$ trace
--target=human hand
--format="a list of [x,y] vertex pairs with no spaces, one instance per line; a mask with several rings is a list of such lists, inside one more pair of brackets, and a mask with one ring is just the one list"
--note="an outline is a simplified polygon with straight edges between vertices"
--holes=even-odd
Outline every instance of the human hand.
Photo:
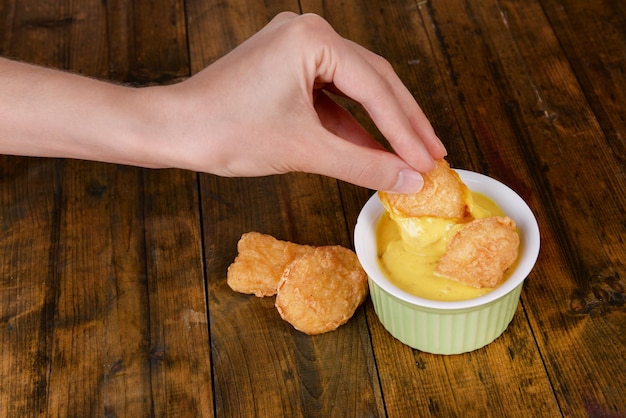
[[[447,152],[423,112],[386,60],[337,34],[328,23],[318,16],[283,13],[274,18],[267,26],[224,57],[184,82],[172,86],[141,89],[157,112],[154,149],[158,150],[153,166],[164,165],[228,176],[256,176],[298,171],[322,174],[375,190],[414,192],[422,187],[420,172],[429,172],[434,166],[433,159],[442,158]],[[396,152],[388,152],[358,123],[352,115],[333,101],[324,90],[348,97],[361,104]]]

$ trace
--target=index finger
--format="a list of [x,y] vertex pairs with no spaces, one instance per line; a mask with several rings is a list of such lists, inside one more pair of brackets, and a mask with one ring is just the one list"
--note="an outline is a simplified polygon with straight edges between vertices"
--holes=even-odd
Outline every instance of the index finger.
[[330,66],[334,71],[330,74],[321,73],[320,77],[327,77],[324,81],[331,82],[345,95],[358,102],[363,106],[378,128],[401,158],[418,171],[425,172],[430,171],[434,166],[433,159],[442,158],[446,153],[445,148],[435,133],[427,117],[397,75],[388,61],[357,44],[342,38],[343,42],[338,47],[340,51],[330,57],[338,56],[341,60]]

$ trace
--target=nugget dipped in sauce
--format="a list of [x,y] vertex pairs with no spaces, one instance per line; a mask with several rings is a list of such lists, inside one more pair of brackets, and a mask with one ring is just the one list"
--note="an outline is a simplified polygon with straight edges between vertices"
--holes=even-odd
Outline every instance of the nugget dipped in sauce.
[[472,204],[470,191],[455,171],[451,169],[447,161],[442,159],[435,161],[436,165],[433,170],[423,175],[424,185],[420,192],[412,194],[399,194],[379,192],[381,202],[394,218],[404,218],[431,217],[462,220],[470,214]]
[[474,220],[456,231],[449,243],[435,270],[439,274],[477,288],[496,287],[503,279],[505,271],[516,261],[520,239],[514,221],[507,217],[489,217]]
[[444,159],[435,161],[436,167],[430,172],[424,174],[424,186],[420,192],[411,194],[397,194],[382,192],[378,192],[381,202],[389,214],[390,218],[397,224],[402,235],[403,242],[414,251],[420,253],[433,251],[432,246],[445,246],[451,230],[457,227],[457,225],[471,220],[471,214],[473,203],[471,192],[455,172]]
[[519,238],[514,221],[502,214],[495,204],[484,196],[473,194],[445,160],[438,160],[435,169],[424,175],[424,187],[420,192],[412,194],[392,194],[379,192],[379,197],[390,219],[399,229],[401,241],[391,240],[380,250],[380,260],[384,268],[391,276],[393,282],[396,278],[401,288],[420,291],[419,286],[428,286],[428,295],[449,295],[478,294],[453,287],[447,279],[458,282],[470,288],[489,290],[503,281],[507,270],[518,257]]

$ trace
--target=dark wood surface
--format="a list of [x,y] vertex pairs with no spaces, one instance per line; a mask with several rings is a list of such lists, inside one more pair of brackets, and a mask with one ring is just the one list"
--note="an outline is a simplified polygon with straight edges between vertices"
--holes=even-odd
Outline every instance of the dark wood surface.
[[[0,55],[139,86],[177,82],[201,70],[261,28],[279,11],[314,12],[324,16],[341,34],[388,58],[425,111],[448,148],[451,165],[488,174],[513,187],[529,204],[539,220],[543,247],[536,267],[527,280],[515,318],[503,336],[483,349],[462,355],[437,356],[410,349],[392,338],[379,324],[369,299],[346,325],[331,333],[309,338],[281,320],[269,299],[233,293],[225,283],[226,269],[236,256],[236,243],[242,233],[254,230],[303,244],[339,244],[350,247],[357,213],[372,192],[327,178],[304,174],[230,180],[181,170],[154,170],[70,160],[0,156],[0,417],[173,416],[358,416],[515,416],[617,417],[626,415],[626,3],[621,0],[381,0],[363,1],[281,0],[275,1],[149,0],[1,0],[0,5]],[[378,135],[360,108],[347,104],[368,129]]]

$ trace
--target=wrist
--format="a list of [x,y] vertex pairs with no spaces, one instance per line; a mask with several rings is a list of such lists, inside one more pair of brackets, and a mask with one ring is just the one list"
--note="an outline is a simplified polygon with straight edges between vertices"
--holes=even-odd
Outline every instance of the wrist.
[[89,149],[89,153],[96,151],[100,154],[86,158],[116,163],[151,168],[186,168],[179,160],[178,138],[176,134],[177,128],[180,124],[177,120],[177,113],[182,111],[175,103],[175,95],[172,95],[169,87],[161,86],[143,87],[139,88],[108,85],[109,90],[102,98],[102,107],[104,111],[99,120],[100,130],[91,132],[97,136],[90,143],[95,146],[100,146],[101,150]]
[[156,168],[175,168],[219,174],[220,158],[224,157],[225,146],[217,146],[216,138],[223,138],[226,134],[220,127],[223,121],[220,117],[221,113],[210,96],[212,89],[203,85],[202,94],[198,94],[199,86],[188,80],[174,85],[140,88],[129,92],[133,122],[129,128],[131,147],[137,151],[137,159],[130,164]]

